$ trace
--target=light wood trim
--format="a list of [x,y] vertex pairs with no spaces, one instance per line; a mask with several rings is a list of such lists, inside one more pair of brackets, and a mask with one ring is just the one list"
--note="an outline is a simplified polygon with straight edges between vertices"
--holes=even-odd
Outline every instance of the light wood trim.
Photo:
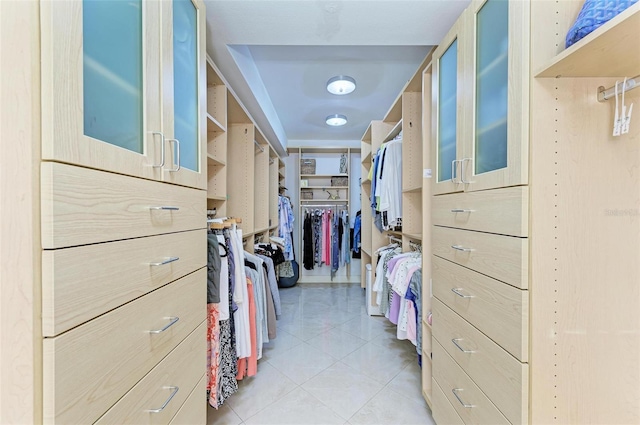
[[[447,352],[480,388],[510,422],[514,424],[528,424],[528,377],[529,369],[526,363],[521,363],[436,298],[433,302],[433,336]],[[458,344],[466,350],[476,351],[472,353],[464,353],[451,341],[459,339]]]
[[[41,165],[42,183],[42,244],[45,249],[59,248],[143,236],[196,229],[205,228],[206,200],[204,191],[98,171],[59,163],[47,162]],[[179,211],[163,211],[149,209],[158,206],[179,206]]]
[[[143,295],[202,267],[207,265],[206,229],[184,232],[55,250],[46,250],[42,252],[43,272],[43,295],[42,312],[43,332],[45,336],[54,336]],[[179,260],[160,266],[151,266],[150,263],[162,261],[176,256]]]
[[144,52],[143,71],[143,153],[137,153],[84,135],[82,7],[82,1],[73,0],[62,2],[40,2],[41,11],[42,105],[42,159],[53,160],[134,176],[158,180],[162,178],[160,167],[151,167],[161,162],[160,148],[161,136],[151,134],[162,130],[161,117],[161,86],[160,41],[160,2],[143,2],[143,48]]
[[402,95],[403,130],[402,141],[402,185],[404,190],[422,186],[422,111],[421,92],[410,92]]
[[[437,338],[434,338],[433,367],[433,373],[436,384],[440,386],[448,400],[465,423],[470,424],[502,424],[506,425],[510,423],[504,416],[479,388],[450,356],[442,346]],[[457,400],[452,391],[454,389],[459,389],[458,394],[465,403],[475,407],[470,408],[466,408],[462,406],[461,402]]]
[[[529,190],[527,186],[519,186],[492,190],[444,195],[434,197],[432,212],[434,224],[449,227],[522,237],[528,237],[529,197]],[[455,209],[472,210],[472,212],[451,212]]]
[[[640,126],[632,126],[629,135],[614,138],[611,133],[614,102],[597,103],[594,89],[599,85],[612,86],[616,79],[590,78],[569,79],[535,79],[532,108],[535,122],[541,122],[532,131],[533,159],[531,198],[531,267],[532,283],[531,306],[532,423],[640,423],[640,376],[638,372],[640,315],[640,268],[638,262],[640,255],[640,180],[636,177],[640,166]],[[640,90],[627,92],[626,103],[640,104]]]
[[[418,192],[404,193],[401,195],[402,203],[402,223],[403,235],[408,236],[413,235],[414,238],[422,233],[422,191]],[[407,246],[403,248],[409,249],[409,247]]]
[[[206,268],[202,269],[148,294],[92,321],[54,338],[46,338],[43,343],[44,357],[44,395],[43,406],[45,423],[89,423],[96,420],[206,318]],[[167,324],[170,317],[180,317],[178,321],[164,333],[152,335],[148,331],[160,329]]]
[[[619,77],[626,76],[631,77],[637,75],[640,70],[640,48],[638,48],[638,28],[640,28],[640,4],[636,3],[595,30],[584,38],[552,58],[546,65],[536,69],[536,77]],[[565,35],[573,23],[572,21],[561,22],[565,28],[563,34]]]
[[432,411],[434,421],[439,425],[464,425],[464,423],[445,395],[443,391],[435,380],[433,380],[433,395],[432,399],[433,405]]
[[[207,325],[206,321],[201,324],[145,376],[95,423],[101,425],[142,424],[146,423],[159,424],[168,424],[177,412],[182,410],[182,405],[190,399],[192,392],[203,379],[203,373],[206,369],[206,355]],[[194,411],[190,413],[206,417],[206,403],[204,399],[207,391],[203,388],[197,405],[191,407]],[[147,410],[160,408],[170,395],[172,391],[166,387],[177,386],[179,389],[163,411],[150,414]],[[186,425],[187,421],[180,424]]]
[[271,164],[269,166],[269,191],[268,198],[269,208],[269,227],[277,226],[279,222],[278,200],[279,188],[278,176],[279,172],[277,159]]
[[[162,169],[162,181],[207,190],[207,139],[208,135],[207,102],[207,73],[206,50],[206,15],[204,2],[200,0],[190,0],[197,11],[197,37],[198,73],[197,77],[198,97],[198,135],[197,158],[198,170],[191,170],[183,166],[176,172],[168,171],[177,164],[172,143],[165,141],[166,155],[167,164]],[[163,131],[167,139],[175,138],[173,51],[173,2],[161,2],[162,10],[162,38],[161,53],[163,74],[162,75],[162,91]]]
[[[218,84],[210,85],[208,80],[207,95],[207,113],[214,121],[220,129],[222,131],[226,131],[227,125],[227,90],[225,84]],[[209,68],[208,63],[207,66]]]
[[[422,394],[430,409],[433,409],[432,392],[432,369],[431,348],[430,344],[431,336],[430,330],[423,326],[423,337],[428,334],[429,342],[428,350],[424,350],[424,346],[421,355],[422,355],[421,366],[421,388]],[[424,338],[422,343],[424,344]]]
[[465,61],[467,80],[464,91],[470,94],[465,97],[467,117],[465,123],[467,127],[464,157],[474,161],[465,161],[463,171],[466,181],[473,182],[465,185],[465,191],[473,191],[528,184],[529,123],[529,84],[530,66],[529,62],[530,42],[530,1],[509,1],[509,14],[508,37],[509,41],[508,56],[508,101],[507,136],[507,164],[506,168],[475,175],[475,140],[476,136],[475,123],[476,95],[476,64],[475,49],[477,29],[476,24],[476,17],[486,0],[474,0],[470,7],[472,12],[469,19],[468,29],[471,39],[471,47],[467,51],[468,57]]
[[[528,239],[448,228],[433,225],[432,241],[434,254],[440,257],[489,276],[521,289],[527,289],[529,280],[528,271]],[[472,249],[472,252],[462,252],[451,247],[455,245]]]
[[[432,261],[433,267],[433,292],[436,297],[518,359],[524,362],[528,362],[529,340],[529,292],[521,290],[451,262],[435,256]],[[452,289],[460,288],[460,292],[474,298],[463,298],[455,294]]]
[[254,209],[253,213],[254,217],[254,229],[261,229],[269,227],[269,211],[270,213],[269,198],[270,195],[269,190],[270,186],[269,173],[269,151],[268,146],[263,152],[256,152],[254,160]]
[[[438,163],[439,117],[439,106],[440,92],[439,88],[440,64],[440,59],[451,46],[453,42],[457,40],[457,82],[456,105],[456,160],[461,160],[463,156],[466,126],[465,121],[467,111],[465,107],[466,84],[464,72],[468,72],[465,67],[470,41],[467,34],[467,29],[469,18],[469,8],[465,9],[435,50],[433,54],[431,86],[431,108],[432,114],[431,133],[432,181],[432,191],[434,195],[447,193],[461,192],[464,188],[461,183],[460,176],[461,169],[458,163],[455,164],[456,176],[455,183],[450,180],[438,182],[439,167]],[[452,164],[444,164],[443,167],[450,167]]]
[[227,206],[227,214],[236,217],[242,217],[244,221],[241,227],[245,234],[253,232],[255,228],[254,220],[255,190],[255,184],[254,175],[255,171],[254,138],[254,124],[230,124],[228,130],[228,140],[227,191],[228,195]]
[[207,412],[209,408],[202,400],[202,394],[206,394],[207,375],[205,374],[200,380],[179,410],[169,424],[176,425],[201,425],[207,423]]
[[2,59],[0,85],[0,144],[2,151],[0,162],[0,334],[0,424],[33,424],[42,422],[42,376],[41,326],[39,316],[40,294],[40,177],[39,162],[41,153],[40,45],[40,2],[2,1],[0,5],[0,54]]

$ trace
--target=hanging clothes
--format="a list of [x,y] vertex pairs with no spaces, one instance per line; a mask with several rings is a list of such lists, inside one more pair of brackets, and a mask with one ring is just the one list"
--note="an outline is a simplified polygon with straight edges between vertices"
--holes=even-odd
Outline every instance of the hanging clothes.
[[280,195],[278,199],[279,215],[279,219],[278,236],[284,240],[284,250],[285,260],[290,261],[294,260],[293,243],[291,235],[293,231],[294,219],[293,210],[289,198]]
[[380,231],[394,229],[400,229],[402,225],[402,131],[394,139],[382,145],[374,156],[374,162],[372,168],[372,185],[371,206],[375,225]]
[[314,267],[314,255],[313,250],[314,246],[313,237],[312,222],[312,218],[310,213],[305,213],[303,224],[303,267],[307,270],[312,270]]

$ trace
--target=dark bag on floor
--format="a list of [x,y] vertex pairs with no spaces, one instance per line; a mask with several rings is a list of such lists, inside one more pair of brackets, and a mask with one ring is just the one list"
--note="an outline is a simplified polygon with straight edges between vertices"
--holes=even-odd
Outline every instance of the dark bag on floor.
[[[295,258],[295,246],[292,244],[292,248],[294,259],[290,261],[293,271],[293,276],[289,277],[280,277],[278,281],[278,286],[281,288],[287,288],[295,286],[298,281],[299,277],[299,266]],[[291,237],[293,241],[293,232],[291,232]]]
[[287,288],[295,286],[298,281],[299,277],[299,266],[296,260],[293,260],[290,262],[293,269],[293,277],[280,277],[277,285],[281,288]]

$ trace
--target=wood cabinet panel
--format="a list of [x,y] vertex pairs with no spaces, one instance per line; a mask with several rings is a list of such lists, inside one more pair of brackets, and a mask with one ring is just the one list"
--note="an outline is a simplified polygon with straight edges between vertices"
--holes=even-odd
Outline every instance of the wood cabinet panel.
[[528,289],[528,239],[435,226],[432,234],[433,254],[435,255],[522,289]]
[[434,342],[433,363],[434,361],[433,373],[436,384],[440,386],[448,400],[465,423],[472,424],[510,424],[505,417],[451,357],[435,337]]
[[528,365],[521,363],[466,321],[435,298],[433,304],[434,336],[448,353],[471,378],[505,416],[513,423],[528,423]]
[[[141,424],[168,424],[177,413],[184,408],[183,404],[188,402],[193,396],[192,392],[204,378],[203,373],[206,369],[206,339],[207,323],[203,322],[183,341],[129,391],[95,423],[100,425]],[[203,396],[207,391],[203,387],[197,405],[190,405],[191,414],[205,416],[205,421],[199,424],[206,424],[206,403]],[[163,410],[159,412],[150,412],[149,410],[160,409],[174,392],[173,396],[168,402]],[[195,422],[182,422],[183,425]]]
[[176,425],[201,425],[207,423],[207,410],[206,403],[203,403],[203,394],[206,394],[207,375],[205,374],[198,383],[180,409],[171,421],[171,424]]
[[[198,269],[206,266],[206,229],[184,232],[55,250],[45,250],[42,254],[43,274],[43,309],[42,313],[43,331],[44,336],[54,336],[96,317]],[[166,261],[171,261],[166,264],[154,265]]]
[[[205,227],[206,205],[206,192],[194,189],[115,174],[58,163],[46,162],[41,165],[42,177],[42,244],[44,249],[59,248],[145,236],[196,229]],[[157,209],[162,207],[174,209]]]
[[[55,338],[45,338],[43,342],[43,407],[45,423],[89,423],[95,421],[103,414],[206,318],[206,310],[203,302],[206,298],[206,269],[203,268],[175,282],[165,286]],[[179,318],[171,327],[166,326]],[[151,333],[163,329],[163,332]]]
[[433,420],[439,425],[464,425],[464,423],[453,407],[436,381],[432,378],[433,388],[432,392],[433,414]]
[[438,257],[433,257],[433,294],[441,301],[521,361],[528,362],[529,334],[528,330],[529,318],[529,293],[458,265]]
[[433,224],[443,226],[521,237],[528,237],[528,223],[529,191],[527,186],[519,186],[492,190],[435,196],[432,201],[432,218]]

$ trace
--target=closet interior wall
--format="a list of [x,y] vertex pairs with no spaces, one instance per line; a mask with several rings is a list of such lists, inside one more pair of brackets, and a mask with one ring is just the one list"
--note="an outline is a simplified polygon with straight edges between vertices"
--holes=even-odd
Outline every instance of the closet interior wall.
[[207,117],[208,121],[207,156],[208,171],[207,204],[209,210],[216,209],[216,216],[240,218],[239,226],[242,230],[246,250],[252,252],[255,240],[266,240],[278,228],[278,187],[284,173],[284,164],[264,135],[211,59],[207,57]]
[[[430,271],[430,246],[422,246],[423,234],[430,235],[430,221],[429,198],[431,191],[429,183],[430,173],[429,149],[422,146],[429,146],[431,134],[431,63],[432,53],[429,53],[400,93],[382,120],[372,121],[361,140],[362,159],[361,168],[362,176],[361,193],[362,215],[362,235],[361,286],[366,289],[366,307],[370,315],[379,315],[383,314],[376,302],[376,293],[369,288],[376,279],[376,266],[378,262],[377,250],[393,241],[401,242],[403,252],[412,251],[416,245],[421,246],[423,257],[422,317],[420,321],[422,328],[422,370],[423,394],[429,405],[431,404],[431,327],[426,320],[426,314],[431,311],[431,292],[429,283]],[[371,203],[371,181],[368,176],[371,169],[373,156],[383,144],[393,139],[402,131],[402,229],[398,231],[388,231],[380,232],[373,223]]]
[[[360,260],[351,258],[350,263],[339,267],[335,276],[331,279],[331,265],[316,266],[313,270],[306,270],[302,265],[303,243],[303,234],[302,229],[305,211],[316,206],[320,209],[328,209],[331,205],[339,212],[345,209],[349,214],[349,225],[351,229],[357,210],[351,202],[353,191],[358,179],[353,176],[359,174],[352,172],[353,163],[352,158],[358,158],[360,154],[360,148],[339,147],[333,148],[289,147],[289,152],[297,170],[296,183],[287,187],[296,193],[298,205],[294,210],[296,222],[295,227],[298,237],[293,239],[296,246],[296,257],[300,265],[300,282],[360,282]],[[299,162],[306,159],[315,161],[315,173],[304,173]],[[340,163],[342,154],[346,156],[346,173],[340,173]],[[346,184],[332,183],[332,178],[346,179]],[[352,257],[352,246],[348,256]],[[338,196],[338,199],[329,199],[333,197]],[[344,237],[351,237],[345,233]]]

